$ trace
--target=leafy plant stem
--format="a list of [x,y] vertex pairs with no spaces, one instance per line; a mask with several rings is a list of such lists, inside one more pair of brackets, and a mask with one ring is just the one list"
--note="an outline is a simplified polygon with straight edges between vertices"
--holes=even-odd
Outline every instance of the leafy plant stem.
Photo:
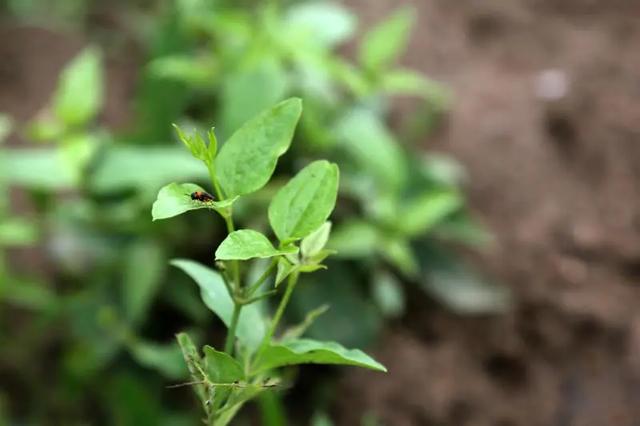
[[298,273],[294,272],[289,276],[286,289],[278,307],[275,315],[266,334],[265,335],[256,354],[255,360],[256,364],[263,353],[271,341],[288,303],[295,287],[297,283]]
[[[213,162],[208,162],[207,165],[210,179],[217,199],[221,201],[225,199],[224,195],[221,188],[215,173],[215,168]],[[231,267],[233,275],[233,289],[237,289],[241,286],[240,279],[240,275],[239,264],[236,260],[231,262]],[[226,214],[222,214],[229,234],[235,231],[235,227],[230,209]],[[230,291],[230,295],[235,299],[234,293]]]
[[259,278],[247,289],[246,296],[249,297],[256,291],[260,288],[260,287],[270,275],[273,271],[277,264],[277,260],[272,260],[269,266]]
[[224,351],[229,354],[232,355],[237,325],[238,325],[240,314],[243,304],[237,302],[234,297],[234,308],[231,321],[228,332],[225,342],[225,346]]

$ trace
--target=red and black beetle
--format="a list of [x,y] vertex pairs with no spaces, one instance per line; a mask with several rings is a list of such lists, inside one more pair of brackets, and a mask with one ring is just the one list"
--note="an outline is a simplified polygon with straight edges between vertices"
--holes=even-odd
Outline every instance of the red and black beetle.
[[193,201],[194,200],[202,202],[209,202],[214,200],[214,197],[206,192],[202,191],[198,191],[191,193],[190,197]]

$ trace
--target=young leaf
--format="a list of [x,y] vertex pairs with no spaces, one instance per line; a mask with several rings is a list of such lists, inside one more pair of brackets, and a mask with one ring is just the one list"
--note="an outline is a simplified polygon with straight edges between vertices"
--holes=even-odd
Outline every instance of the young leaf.
[[289,365],[304,364],[332,364],[357,366],[374,370],[386,372],[386,368],[381,364],[370,357],[363,352],[357,349],[349,350],[334,342],[322,342],[309,339],[297,339],[269,346],[262,355],[259,363],[256,367],[255,373],[263,372],[275,368]]
[[[237,381],[244,380],[244,375],[242,366],[234,359],[226,353],[218,351],[209,346],[205,346],[203,350],[205,357],[207,374],[210,381],[215,384],[232,384]],[[217,386],[214,391],[213,407],[216,409],[222,405],[233,391],[231,387]]]
[[[197,283],[201,290],[201,295],[205,305],[219,317],[228,327],[231,321],[234,305],[225,285],[222,277],[217,272],[195,262],[181,259],[171,260],[171,264],[181,269],[186,273]],[[263,317],[258,304],[252,304],[244,307],[241,312],[236,334],[237,338],[243,344],[252,352],[259,346],[266,331],[266,326],[263,321]]]
[[184,134],[180,127],[175,124],[173,124],[179,138],[182,142],[190,151],[194,158],[198,159],[206,163],[207,165],[212,163],[215,157],[217,146],[217,141],[212,128],[208,133],[209,139],[209,146],[205,143],[203,139],[197,131],[194,131],[192,135],[188,136]]
[[100,53],[95,48],[87,48],[74,58],[70,64],[63,70],[53,101],[53,108],[55,115],[70,127],[83,125],[95,117],[103,102],[103,71]]
[[215,254],[216,260],[245,260],[255,258],[267,258],[289,253],[295,253],[298,248],[292,247],[286,250],[277,250],[265,236],[259,232],[252,230],[246,229],[235,231],[228,235],[218,248]]
[[[175,335],[181,350],[192,380],[194,382],[200,382],[204,380],[202,373],[204,371],[202,359],[191,339],[185,332]],[[196,384],[193,388],[204,407],[207,399],[205,388],[202,384]]]
[[206,362],[206,371],[208,374],[210,380],[215,383],[221,383],[232,384],[233,382],[245,379],[242,366],[234,359],[226,353],[218,351],[210,346],[204,346],[203,350]]
[[294,265],[288,261],[285,257],[279,257],[277,265],[277,271],[276,276],[275,283],[276,289],[283,280],[293,271]]
[[287,151],[291,142],[295,128],[301,114],[302,108],[301,99],[293,98],[280,103],[249,121],[233,134],[229,140],[224,144],[215,160],[216,174],[226,196],[230,197],[247,194],[256,191],[261,188],[267,183],[274,171],[278,158]]
[[301,242],[300,247],[303,258],[311,258],[320,252],[325,246],[328,240],[331,229],[331,222],[327,221],[313,232],[304,238]]
[[395,13],[391,18],[375,27],[365,36],[359,52],[359,56],[361,64],[370,71],[379,71],[392,65],[404,51],[407,45],[409,33],[414,20],[414,14],[411,9],[405,8]]
[[303,169],[282,188],[278,191],[270,204],[268,212],[270,224],[278,238],[282,241],[304,238],[325,222],[334,208],[337,196],[339,173],[337,165],[322,160],[313,162]]
[[179,215],[188,211],[206,208],[222,212],[233,204],[237,197],[220,201],[201,201],[192,199],[191,194],[198,191],[205,192],[200,186],[189,183],[183,184],[171,183],[160,190],[152,208],[152,216],[154,221],[156,220],[170,218]]

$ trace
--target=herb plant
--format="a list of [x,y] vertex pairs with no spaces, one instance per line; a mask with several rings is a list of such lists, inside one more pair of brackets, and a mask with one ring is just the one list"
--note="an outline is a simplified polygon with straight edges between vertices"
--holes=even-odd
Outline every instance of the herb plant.
[[[278,243],[274,246],[265,233],[252,229],[236,229],[233,212],[234,203],[264,187],[272,177],[279,157],[288,150],[302,110],[301,100],[292,97],[261,113],[238,129],[219,150],[216,136],[212,128],[208,133],[208,145],[198,133],[187,136],[178,128],[179,135],[194,157],[203,162],[209,173],[213,196],[202,196],[206,191],[198,185],[190,183],[172,183],[162,188],[152,209],[153,219],[166,219],[195,209],[207,209],[218,214],[225,222],[228,234],[215,251],[216,270],[189,260],[179,259],[171,262],[194,279],[200,288],[203,301],[228,327],[224,347],[204,346],[201,354],[186,333],[180,333],[177,337],[190,373],[194,389],[203,406],[208,424],[227,425],[242,405],[280,382],[279,369],[291,365],[312,363],[353,365],[386,372],[383,366],[359,350],[349,350],[336,343],[299,338],[318,312],[311,312],[307,321],[297,327],[278,333],[281,320],[301,274],[310,273],[325,267],[322,262],[333,252],[324,248],[329,238],[331,224],[327,221],[337,200],[339,174],[337,165],[323,160],[309,163],[275,193],[268,207],[268,221]],[[272,319],[265,316],[260,301],[283,292]],[[266,259],[268,264],[255,280],[250,280],[250,265]]]

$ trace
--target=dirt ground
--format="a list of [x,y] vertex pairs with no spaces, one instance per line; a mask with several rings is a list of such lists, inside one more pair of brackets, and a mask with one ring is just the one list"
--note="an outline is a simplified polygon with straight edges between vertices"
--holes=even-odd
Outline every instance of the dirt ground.
[[[460,318],[414,299],[411,315],[389,332],[377,354],[390,371],[386,376],[353,370],[342,383],[342,404],[337,410],[341,425],[355,425],[361,412],[375,412],[386,425],[499,426],[611,426],[640,425],[640,128],[640,1],[541,0],[485,1],[414,0],[420,18],[405,62],[452,86],[457,96],[445,128],[435,140],[426,141],[429,148],[450,153],[464,164],[469,174],[468,190],[473,210],[496,236],[496,244],[480,256],[480,265],[511,288],[516,303],[509,315],[492,318]],[[399,2],[351,0],[365,23],[375,22],[395,8]]]
[[[387,426],[636,426],[640,425],[640,112],[640,0],[485,0],[412,0],[420,16],[405,62],[450,85],[457,95],[445,127],[426,147],[452,154],[468,168],[470,204],[477,215],[496,236],[496,243],[476,259],[487,271],[512,289],[514,309],[505,316],[474,318],[454,316],[415,294],[409,315],[389,330],[375,355],[390,369],[386,375],[352,369],[340,383],[340,402],[333,412],[340,425],[358,425],[362,412],[374,412]],[[39,30],[2,28],[0,52],[0,81],[16,82],[0,89],[0,109],[22,120],[32,116],[53,88],[57,72],[82,43]],[[132,90],[128,63],[112,63],[106,122],[117,127],[125,119],[117,101]],[[377,21],[400,3],[392,0],[349,0],[365,25]],[[23,51],[48,54],[21,56]]]

